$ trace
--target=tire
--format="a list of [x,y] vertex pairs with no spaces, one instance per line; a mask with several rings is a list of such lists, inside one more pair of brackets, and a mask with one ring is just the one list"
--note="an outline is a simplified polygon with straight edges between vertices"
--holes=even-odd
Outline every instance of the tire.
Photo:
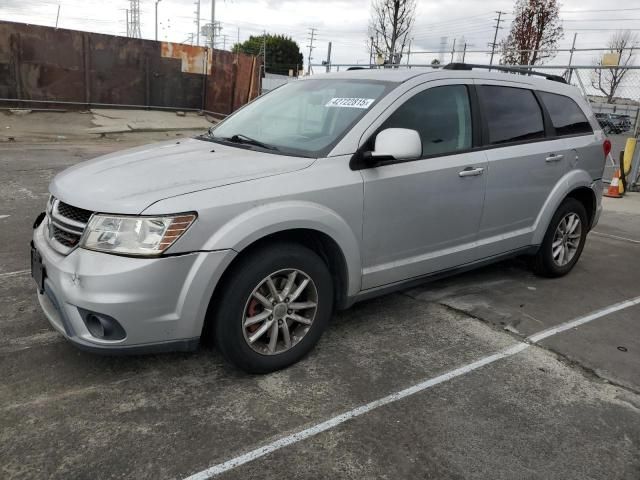
[[[226,278],[221,291],[215,298],[213,334],[216,346],[228,362],[248,373],[267,373],[281,369],[297,362],[313,348],[328,324],[333,308],[333,282],[326,263],[313,251],[301,245],[293,243],[278,243],[249,252],[234,265]],[[293,277],[287,298],[279,299],[280,295],[287,294],[287,282]],[[307,279],[306,285],[297,298],[292,298]],[[271,343],[275,329],[275,344]],[[272,285],[279,296],[273,295]],[[301,323],[302,319],[307,323],[311,318],[311,324]],[[248,321],[256,322],[245,327]],[[315,307],[307,307],[315,302]],[[271,286],[267,279],[272,278]],[[250,343],[259,334],[259,338]]]
[[[588,230],[588,219],[586,210],[582,203],[573,198],[566,198],[555,213],[546,232],[540,248],[532,259],[532,269],[538,275],[552,278],[564,276],[571,271],[577,262],[584,247]],[[573,224],[568,221],[577,217],[581,223],[574,229],[572,234],[559,237],[564,237],[560,246],[565,247],[565,256],[562,260],[561,253],[554,257],[554,252],[558,252],[558,246],[554,247],[559,240],[558,232],[560,224],[565,220],[565,227],[571,228]],[[576,230],[580,229],[579,236]],[[568,246],[573,245],[575,249]]]

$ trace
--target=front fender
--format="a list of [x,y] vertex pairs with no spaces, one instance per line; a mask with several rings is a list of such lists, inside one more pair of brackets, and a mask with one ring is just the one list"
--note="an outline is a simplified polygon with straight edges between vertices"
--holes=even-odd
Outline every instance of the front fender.
[[325,234],[335,241],[344,256],[348,277],[348,295],[352,296],[360,292],[361,282],[361,259],[358,241],[353,231],[345,220],[334,211],[324,206],[312,202],[302,201],[282,201],[257,206],[238,215],[228,221],[215,231],[211,237],[205,242],[203,249],[209,251],[231,249],[240,252],[253,243],[260,239],[272,234],[294,229],[305,229],[314,230]]
[[578,188],[585,187],[589,188],[593,191],[594,186],[596,183],[585,170],[572,170],[563,176],[556,184],[541,209],[534,224],[534,233],[532,241],[533,246],[541,244],[553,216],[560,205],[570,192]]

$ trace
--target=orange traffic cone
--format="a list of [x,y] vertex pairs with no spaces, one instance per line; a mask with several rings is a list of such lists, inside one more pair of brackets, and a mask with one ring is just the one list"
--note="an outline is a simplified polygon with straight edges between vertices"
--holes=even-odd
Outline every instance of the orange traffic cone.
[[614,173],[614,174],[608,189],[604,194],[604,196],[612,198],[622,198],[622,195],[620,193],[620,171],[618,168]]

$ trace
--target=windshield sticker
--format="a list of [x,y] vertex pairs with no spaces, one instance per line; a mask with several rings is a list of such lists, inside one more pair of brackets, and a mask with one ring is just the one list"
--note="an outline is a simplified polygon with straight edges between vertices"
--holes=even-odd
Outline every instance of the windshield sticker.
[[362,98],[333,98],[324,106],[327,107],[351,108],[368,109],[375,100],[376,99]]

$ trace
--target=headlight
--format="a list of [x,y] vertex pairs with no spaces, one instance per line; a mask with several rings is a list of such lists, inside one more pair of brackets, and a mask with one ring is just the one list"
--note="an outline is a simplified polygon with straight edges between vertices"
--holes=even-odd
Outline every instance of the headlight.
[[184,214],[172,216],[151,217],[135,216],[118,216],[95,214],[88,223],[80,246],[84,248],[97,251],[122,254],[148,256],[159,255],[172,245],[190,226],[196,218],[196,214]]

